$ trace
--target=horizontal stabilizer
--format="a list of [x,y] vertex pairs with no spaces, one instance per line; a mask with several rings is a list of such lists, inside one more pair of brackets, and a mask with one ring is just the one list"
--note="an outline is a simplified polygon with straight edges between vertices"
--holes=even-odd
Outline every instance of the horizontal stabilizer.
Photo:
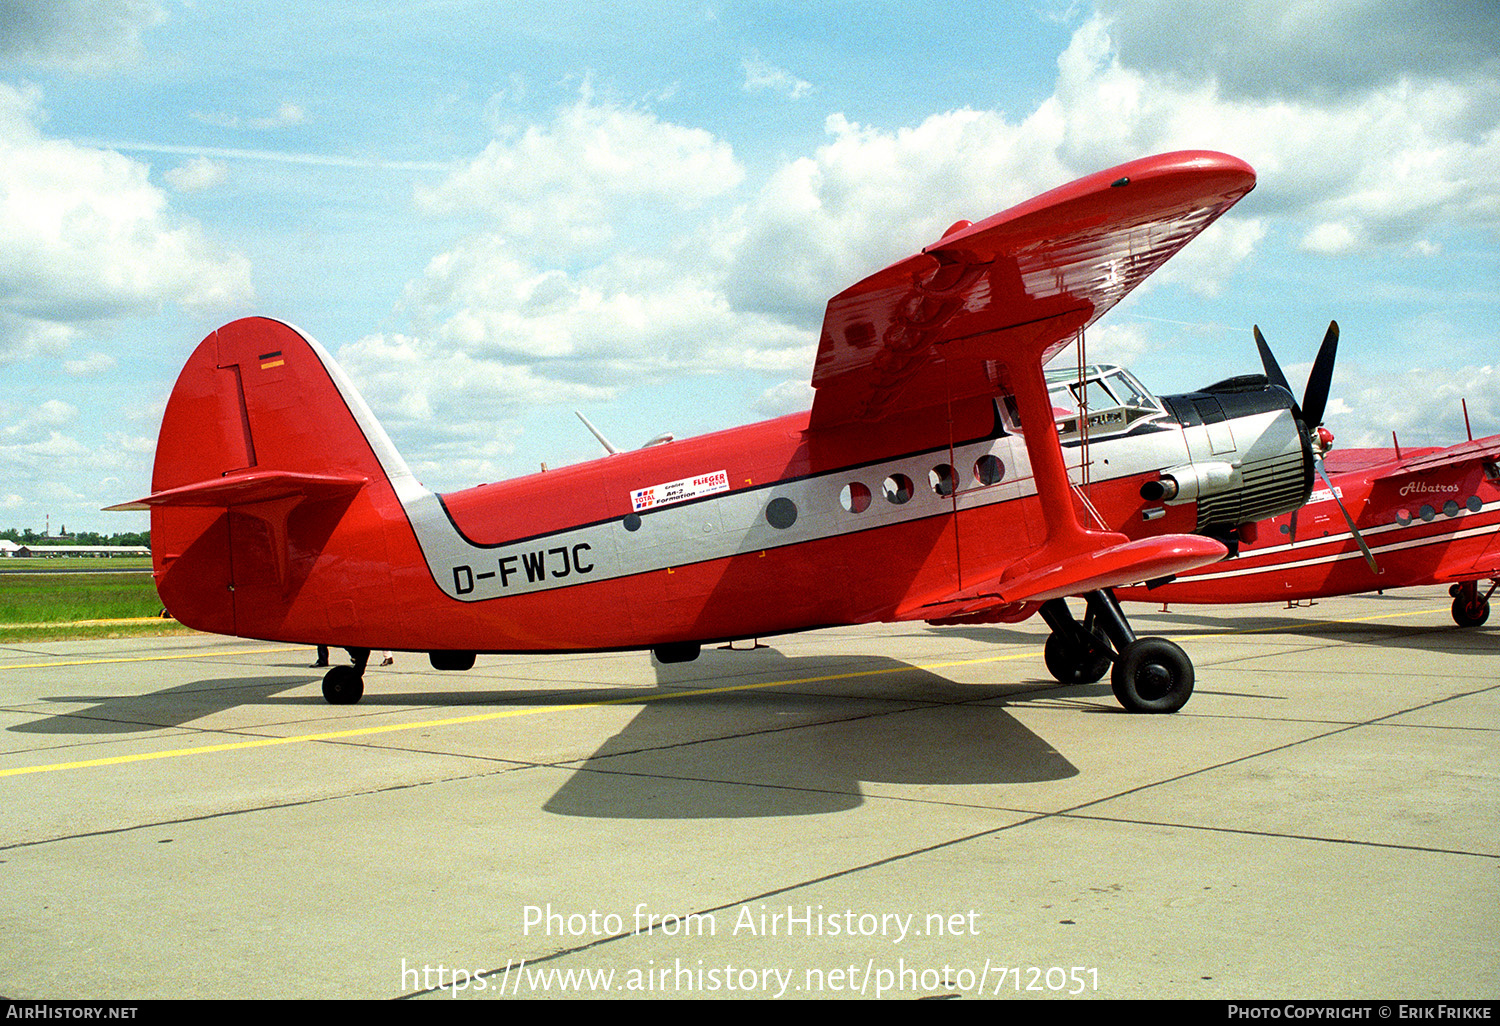
[[1227,556],[1227,548],[1215,540],[1195,535],[1170,535],[1121,543],[1076,554],[1007,579],[997,577],[948,595],[934,596],[902,607],[897,619],[940,619],[975,616],[991,608],[1076,595],[1104,588],[1123,586],[1156,579],[1221,560]]
[[279,471],[250,471],[162,490],[133,502],[106,507],[107,511],[135,511],[161,507],[229,508],[298,497],[307,502],[350,497],[367,484],[366,477],[347,477]]

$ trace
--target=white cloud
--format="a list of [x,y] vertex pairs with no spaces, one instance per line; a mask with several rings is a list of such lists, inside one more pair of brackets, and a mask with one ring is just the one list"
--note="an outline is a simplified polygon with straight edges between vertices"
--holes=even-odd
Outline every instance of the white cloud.
[[1365,446],[1390,446],[1393,430],[1402,446],[1453,445],[1466,439],[1464,408],[1467,404],[1469,427],[1477,438],[1500,431],[1500,369],[1492,365],[1470,365],[1446,369],[1416,368],[1397,374],[1367,374],[1351,368],[1347,383],[1335,385],[1345,404],[1336,410],[1331,404],[1327,421],[1340,445],[1346,448]]
[[672,376],[735,367],[783,369],[795,362],[804,375],[812,360],[811,333],[733,307],[722,288],[722,259],[714,214],[744,175],[729,146],[705,131],[674,125],[646,112],[596,102],[587,93],[549,122],[493,141],[477,159],[437,187],[418,192],[421,208],[438,215],[480,215],[486,227],[431,259],[421,277],[408,285],[404,305],[416,329],[408,334],[369,336],[339,354],[382,407],[415,426],[465,421],[476,408],[488,412],[488,422],[470,427],[465,437],[480,437],[523,409],[551,403],[575,405],[611,400],[625,387]]
[[268,131],[300,124],[306,119],[306,111],[299,105],[284,101],[272,114],[255,117],[247,117],[237,114],[197,112],[191,116],[196,120],[215,127],[235,129],[247,129],[255,131]]
[[806,410],[812,405],[814,390],[809,381],[799,380],[792,380],[780,383],[764,391],[755,404],[755,410],[761,416],[769,418]]
[[117,362],[112,356],[101,352],[92,352],[82,359],[69,360],[64,362],[64,369],[67,374],[79,377],[90,377],[102,374],[114,368]]
[[1262,99],[1293,96],[1327,99],[1384,88],[1403,79],[1427,78],[1463,81],[1500,71],[1500,7],[1484,0],[1250,0],[1095,0],[1095,7],[1111,20],[1122,60],[1136,69],[1185,81],[1216,81],[1226,94]]
[[761,311],[813,330],[819,323],[828,297],[934,240],[959,217],[977,220],[1069,179],[1068,170],[1054,157],[1055,131],[1047,115],[1012,124],[998,113],[965,109],[931,116],[916,126],[889,131],[853,123],[839,113],[828,117],[826,127],[830,139],[811,156],[788,161],[772,175],[752,202],[740,210],[733,230],[727,291],[737,307]]
[[[1361,90],[1349,88],[1332,98],[1304,91],[1271,98],[1229,94],[1211,71],[1191,80],[1125,63],[1116,35],[1124,30],[1101,18],[1082,25],[1059,60],[1058,90],[1048,103],[1066,128],[1059,154],[1076,166],[1103,167],[1147,153],[1173,149],[1208,148],[1224,150],[1248,160],[1261,175],[1261,186],[1251,202],[1257,212],[1310,219],[1321,227],[1307,233],[1303,245],[1316,252],[1346,252],[1391,244],[1413,246],[1438,222],[1500,230],[1500,77],[1449,79],[1381,76]],[[1284,4],[1261,4],[1265,11],[1285,8]]]
[[1362,240],[1355,230],[1349,224],[1340,222],[1326,222],[1316,225],[1303,236],[1301,243],[1302,248],[1311,252],[1333,255],[1349,252],[1358,248]]
[[800,100],[812,91],[811,83],[798,78],[787,71],[766,62],[758,56],[742,60],[741,65],[744,75],[743,90],[747,92],[770,91],[782,95],[791,100]]
[[736,187],[744,176],[730,146],[707,131],[670,124],[649,113],[596,102],[586,93],[572,106],[560,112],[550,125],[534,125],[491,142],[477,158],[438,187],[418,189],[417,202],[432,214],[485,214],[495,232],[528,251],[557,256],[609,243],[622,221],[629,221],[633,208],[692,210]]
[[135,62],[140,57],[141,34],[167,20],[162,5],[152,0],[0,0],[0,59],[92,75]]
[[0,363],[42,351],[58,351],[88,322],[153,312],[165,303],[217,309],[243,302],[251,295],[248,261],[211,243],[197,224],[171,214],[164,194],[149,182],[147,167],[116,152],[43,137],[37,129],[39,92],[0,84],[0,239]]
[[179,192],[189,193],[206,191],[221,183],[226,175],[226,169],[222,163],[200,156],[165,172],[164,178],[171,187]]

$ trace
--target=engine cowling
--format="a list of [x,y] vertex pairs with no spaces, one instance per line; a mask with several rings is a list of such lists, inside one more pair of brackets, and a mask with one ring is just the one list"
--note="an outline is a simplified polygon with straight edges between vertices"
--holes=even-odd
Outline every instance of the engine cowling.
[[[1140,492],[1145,499],[1173,504],[1197,501],[1197,530],[1216,533],[1294,510],[1307,503],[1314,481],[1314,457],[1308,428],[1296,415],[1291,394],[1257,375],[1221,383],[1201,392],[1161,397],[1166,409],[1182,428],[1190,462],[1163,470],[1158,481],[1147,483]],[[1147,491],[1160,492],[1160,499],[1152,500]]]

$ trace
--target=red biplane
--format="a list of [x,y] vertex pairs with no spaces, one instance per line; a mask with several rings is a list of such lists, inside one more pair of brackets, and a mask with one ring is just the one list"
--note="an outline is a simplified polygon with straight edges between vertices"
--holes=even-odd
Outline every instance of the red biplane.
[[[165,409],[150,496],[121,508],[150,508],[155,576],[164,604],[183,624],[214,633],[349,648],[355,665],[332,667],[322,685],[329,702],[357,702],[370,648],[426,652],[436,669],[467,670],[478,653],[650,649],[662,663],[694,659],[703,644],[861,622],[999,623],[1041,613],[1052,629],[1046,661],[1059,680],[1098,680],[1111,665],[1113,690],[1128,710],[1173,712],[1192,694],[1193,664],[1168,640],[1135,637],[1110,589],[1218,562],[1238,526],[1302,506],[1313,483],[1309,434],[1285,391],[1266,384],[1158,400],[1123,370],[1074,386],[1046,380],[1043,365],[1255,185],[1252,168],[1222,153],[1186,152],[1150,157],[1081,179],[975,224],[961,220],[923,251],[870,276],[829,301],[812,378],[817,395],[809,412],[462,491],[436,495],[418,483],[353,385],[324,349],[288,324],[251,317],[212,332],[187,361]],[[1059,431],[1051,388],[1074,395],[1081,408]],[[1083,595],[1089,612],[1080,624],[1065,599]]]
[[[1450,584],[1453,620],[1460,626],[1479,626],[1489,618],[1489,599],[1500,583],[1500,434],[1444,448],[1331,450],[1332,435],[1320,425],[1322,404],[1301,416],[1314,428],[1314,453],[1324,487],[1312,493],[1306,508],[1240,528],[1236,558],[1216,566],[1184,571],[1168,582],[1120,591],[1121,597],[1170,603],[1246,603],[1301,600],[1420,585]],[[1255,333],[1270,378],[1280,377],[1258,328]],[[1324,351],[1337,341],[1337,326],[1331,324]]]

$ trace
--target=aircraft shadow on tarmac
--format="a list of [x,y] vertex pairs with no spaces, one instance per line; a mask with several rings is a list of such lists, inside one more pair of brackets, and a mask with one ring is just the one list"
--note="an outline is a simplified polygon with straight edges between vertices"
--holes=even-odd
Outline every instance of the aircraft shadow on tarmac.
[[[1273,611],[1235,615],[1222,612],[1184,612],[1180,607],[1164,613],[1132,611],[1137,633],[1178,639],[1222,635],[1256,635],[1302,637],[1317,640],[1453,654],[1491,650],[1497,627],[1461,628],[1451,622],[1440,625],[1322,619],[1314,609],[1306,607],[1284,611],[1280,617]],[[932,627],[933,632],[980,642],[1039,646],[1042,639],[1033,634],[996,627]]]
[[1177,612],[1157,613],[1152,632],[1174,637],[1200,637],[1226,634],[1283,636],[1342,642],[1359,645],[1453,654],[1492,650],[1496,632],[1491,627],[1463,628],[1451,622],[1441,625],[1318,619],[1315,610],[1302,609],[1305,619],[1295,620],[1264,615],[1231,616]]
[[12,732],[58,735],[119,734],[152,731],[176,727],[225,710],[242,706],[268,703],[282,692],[308,685],[309,677],[301,675],[269,678],[232,678],[196,681],[145,694],[106,696],[75,695],[46,697],[43,701],[72,705],[93,703],[86,708],[74,710],[7,727]]
[[[695,663],[656,667],[657,684],[643,688],[509,689],[476,687],[430,692],[399,690],[424,678],[400,675],[373,679],[361,704],[412,707],[545,707],[639,699],[640,708],[627,726],[601,744],[543,806],[557,815],[599,818],[676,819],[805,815],[854,809],[864,802],[863,782],[909,786],[1024,783],[1068,778],[1079,772],[1063,755],[1006,711],[1004,704],[1043,694],[1050,700],[1082,700],[1081,708],[1110,711],[1107,686],[1062,688],[1050,679],[961,684],[894,659],[867,656],[787,658],[771,647],[752,652],[709,650]],[[248,706],[325,705],[320,693],[286,695],[319,679],[303,674],[201,680],[146,694],[114,696],[53,696],[46,701],[92,705],[9,727],[15,732],[53,735],[120,734],[178,727],[229,709]],[[683,695],[687,692],[822,677],[807,684]]]
[[[836,682],[819,681],[788,690],[699,695],[646,703],[626,727],[603,743],[543,807],[552,814],[593,818],[680,819],[805,815],[851,810],[864,802],[863,783],[921,786],[1022,783],[1061,779],[1078,774],[1067,758],[1010,714],[996,699],[1024,697],[1036,684],[964,685],[893,659],[786,658],[768,647],[756,651],[756,676],[790,681],[835,676],[843,668],[860,676]],[[658,685],[713,686],[713,663],[738,670],[748,653],[705,652],[695,669],[657,665]],[[1049,697],[1057,692],[1055,682],[1046,682]]]

